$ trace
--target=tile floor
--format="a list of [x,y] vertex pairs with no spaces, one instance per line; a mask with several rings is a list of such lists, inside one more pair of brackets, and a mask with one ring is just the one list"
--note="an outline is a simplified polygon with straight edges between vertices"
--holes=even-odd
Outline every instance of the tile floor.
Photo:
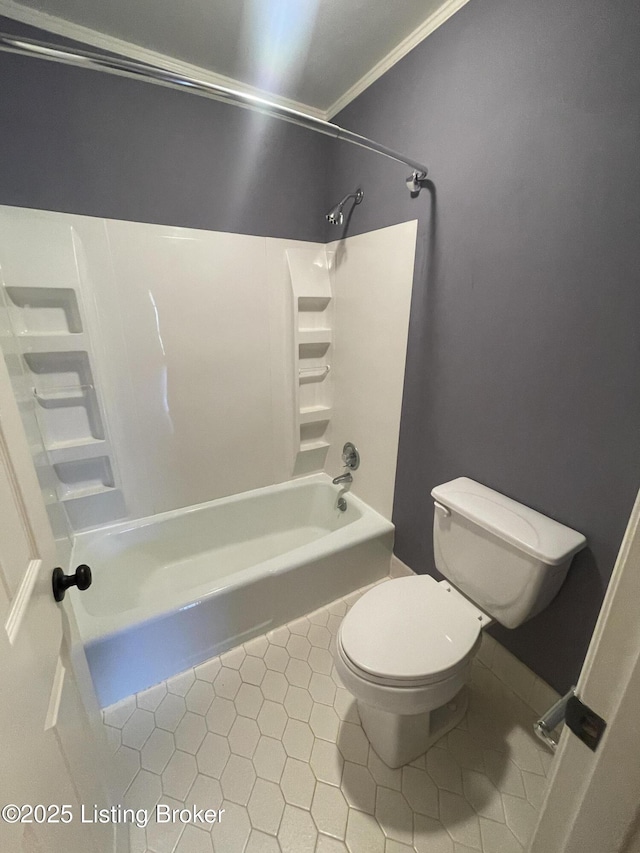
[[412,853],[521,853],[532,831],[553,755],[530,732],[535,713],[478,660],[474,662],[468,714],[461,724],[411,765],[397,770],[388,769],[371,749],[362,730],[354,700],[341,684],[332,663],[331,642],[344,615],[364,589],[104,710],[104,723],[116,760],[123,806],[152,809],[159,802],[173,807],[225,808],[221,822],[207,831],[201,825],[151,823],[144,829],[132,828],[132,853]]

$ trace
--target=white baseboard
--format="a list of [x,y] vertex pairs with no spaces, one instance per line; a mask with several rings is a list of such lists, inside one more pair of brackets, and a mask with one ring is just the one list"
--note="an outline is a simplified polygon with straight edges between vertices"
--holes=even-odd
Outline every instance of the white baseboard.
[[413,575],[417,574],[413,570],[394,555],[392,554],[390,568],[389,577],[394,578]]
[[479,661],[492,671],[496,676],[528,705],[536,714],[541,715],[546,711],[560,698],[559,694],[528,667],[485,631],[483,635],[481,647],[478,654]]

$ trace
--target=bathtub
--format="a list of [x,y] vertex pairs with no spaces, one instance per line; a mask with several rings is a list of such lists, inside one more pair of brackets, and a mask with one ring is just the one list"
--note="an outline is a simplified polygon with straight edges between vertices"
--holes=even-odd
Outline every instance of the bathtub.
[[346,493],[347,510],[337,510],[337,498],[343,493],[324,473],[133,521],[112,525],[76,535],[72,557],[73,566],[88,563],[93,573],[93,585],[85,592],[69,591],[100,705],[104,707],[310,611],[388,574],[393,543],[394,526],[351,493]]

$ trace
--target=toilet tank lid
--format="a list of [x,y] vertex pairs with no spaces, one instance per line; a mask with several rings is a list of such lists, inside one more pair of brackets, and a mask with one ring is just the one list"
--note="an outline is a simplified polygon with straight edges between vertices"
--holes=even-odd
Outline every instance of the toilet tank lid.
[[435,501],[517,547],[548,565],[558,565],[584,547],[587,541],[582,534],[469,478],[461,477],[434,488],[431,493]]

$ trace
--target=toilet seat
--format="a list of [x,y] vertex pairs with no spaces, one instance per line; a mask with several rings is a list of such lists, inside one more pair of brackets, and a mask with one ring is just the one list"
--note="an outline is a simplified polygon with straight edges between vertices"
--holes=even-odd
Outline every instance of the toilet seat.
[[370,683],[397,688],[415,688],[437,683],[448,679],[467,663],[476,651],[482,626],[486,621],[480,611],[445,584],[440,584],[430,575],[398,578],[376,586],[359,599],[342,621],[338,637],[338,651],[345,665],[356,676]]
[[479,640],[474,646],[470,653],[460,660],[457,666],[452,668],[445,674],[439,672],[416,679],[395,679],[391,677],[380,677],[373,675],[358,668],[349,657],[345,651],[339,637],[337,643],[337,652],[343,666],[357,679],[374,687],[378,686],[401,693],[416,690],[427,689],[432,686],[437,687],[456,675],[474,656],[479,645]]

